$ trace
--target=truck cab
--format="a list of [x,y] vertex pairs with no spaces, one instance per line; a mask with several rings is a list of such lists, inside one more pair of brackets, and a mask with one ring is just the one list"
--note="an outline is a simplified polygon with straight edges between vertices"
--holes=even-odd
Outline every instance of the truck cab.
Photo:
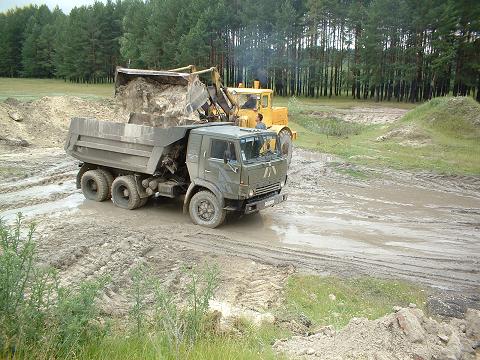
[[[185,203],[189,205],[190,214],[195,222],[208,226],[209,216],[197,216],[201,211],[198,206],[192,203],[193,197],[204,187],[214,194],[219,202],[218,206],[222,212],[233,211],[241,213],[253,213],[286,200],[287,196],[281,193],[287,179],[287,160],[281,152],[277,134],[273,131],[267,131],[224,125],[226,126],[206,127],[194,129],[190,132],[187,150],[186,163],[190,176],[191,183],[186,195]],[[220,214],[219,222],[224,214]]]

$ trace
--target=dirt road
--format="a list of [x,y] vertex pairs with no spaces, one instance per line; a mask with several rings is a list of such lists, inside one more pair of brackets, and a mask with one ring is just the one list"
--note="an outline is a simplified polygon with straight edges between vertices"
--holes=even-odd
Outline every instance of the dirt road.
[[13,152],[4,150],[0,156],[0,211],[5,219],[12,220],[20,210],[28,219],[39,223],[39,251],[41,260],[60,269],[62,279],[66,284],[108,273],[113,281],[105,295],[106,312],[125,312],[125,286],[132,268],[141,263],[148,264],[153,273],[163,277],[168,286],[181,288],[184,276],[181,265],[206,262],[219,264],[223,280],[218,299],[260,312],[267,310],[278,301],[284,280],[293,270],[345,276],[363,274],[408,279],[449,293],[462,294],[469,306],[478,306],[480,283],[480,179],[475,177],[447,177],[391,171],[360,169],[368,178],[361,180],[347,174],[352,165],[335,162],[333,158],[299,149],[295,152],[287,189],[290,196],[284,207],[271,208],[260,214],[228,220],[221,228],[213,230],[196,226],[181,212],[182,202],[160,198],[152,200],[143,208],[133,211],[118,209],[110,202],[98,203],[87,201],[75,186],[76,163],[60,149],[17,149]]

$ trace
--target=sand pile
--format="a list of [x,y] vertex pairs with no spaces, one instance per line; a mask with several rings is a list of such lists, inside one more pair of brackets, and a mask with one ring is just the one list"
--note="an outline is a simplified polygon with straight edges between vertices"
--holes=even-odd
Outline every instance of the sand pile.
[[353,318],[346,327],[339,331],[330,326],[325,327],[313,335],[307,336],[295,336],[290,339],[277,341],[274,345],[274,349],[279,352],[295,358],[346,359],[410,359],[422,360],[433,359],[476,359],[475,348],[479,346],[480,334],[480,311],[469,309],[464,320],[453,319],[449,322],[440,322],[426,316],[421,310],[414,308],[397,308],[395,312],[373,321],[363,318]]
[[131,80],[127,85],[119,87],[116,97],[121,104],[125,112],[129,113],[129,123],[167,128],[173,126],[190,124],[199,122],[198,114],[186,112],[188,87],[183,85],[160,84],[153,80],[141,77]]
[[52,147],[63,146],[71,119],[73,117],[95,118],[99,120],[125,122],[129,116],[112,100],[91,100],[68,96],[59,97],[44,97],[33,101],[23,102],[10,98],[0,103],[0,144],[27,146],[34,144],[43,147]]

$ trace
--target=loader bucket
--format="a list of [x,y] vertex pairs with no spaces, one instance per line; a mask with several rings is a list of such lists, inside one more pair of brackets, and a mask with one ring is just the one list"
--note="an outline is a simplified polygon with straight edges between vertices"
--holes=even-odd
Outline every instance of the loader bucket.
[[150,79],[162,84],[182,85],[186,86],[193,82],[196,77],[193,75],[186,73],[182,73],[166,71],[136,69],[117,67],[115,77],[115,95],[117,95],[120,87],[126,85],[130,81],[137,78],[141,77]]

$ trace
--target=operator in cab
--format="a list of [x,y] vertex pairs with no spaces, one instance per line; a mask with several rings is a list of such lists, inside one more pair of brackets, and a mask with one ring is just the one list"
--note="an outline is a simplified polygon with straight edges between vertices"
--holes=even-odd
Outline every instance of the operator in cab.
[[256,124],[255,128],[258,129],[266,130],[267,128],[265,124],[264,122],[263,124],[263,115],[261,113],[257,113],[256,120]]

